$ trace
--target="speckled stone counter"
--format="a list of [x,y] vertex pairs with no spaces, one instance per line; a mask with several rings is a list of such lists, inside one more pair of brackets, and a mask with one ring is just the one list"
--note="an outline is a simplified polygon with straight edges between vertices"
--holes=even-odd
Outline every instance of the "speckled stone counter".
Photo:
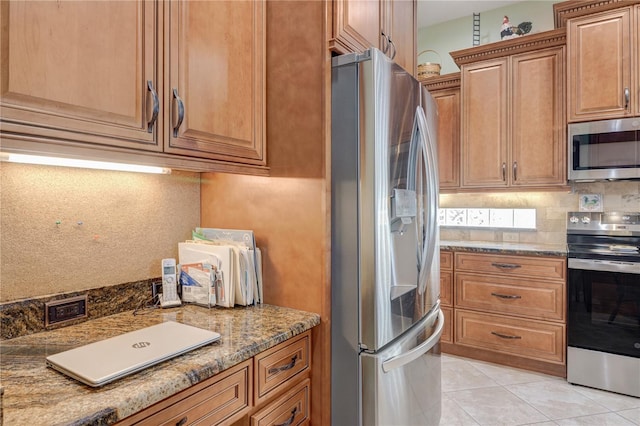
[[524,243],[495,242],[473,241],[453,241],[441,240],[440,245],[441,250],[465,252],[490,253],[512,255],[545,256],[567,256],[567,251],[566,244],[546,244]]
[[[131,312],[120,313],[55,330],[38,333],[0,342],[0,383],[4,391],[2,412],[5,425],[112,424],[180,391],[189,387],[319,324],[321,318],[316,314],[268,305],[228,309],[218,308],[208,309],[191,305],[178,308],[145,310],[135,315]],[[166,321],[175,321],[218,332],[221,336],[221,340],[99,388],[92,388],[67,377],[45,366],[45,357],[49,355]]]

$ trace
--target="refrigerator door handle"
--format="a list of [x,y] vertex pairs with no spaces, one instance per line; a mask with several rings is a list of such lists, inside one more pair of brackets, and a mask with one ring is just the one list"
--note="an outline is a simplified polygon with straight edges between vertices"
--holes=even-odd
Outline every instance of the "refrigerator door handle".
[[[436,234],[437,218],[438,194],[437,184],[438,178],[434,164],[434,155],[428,142],[428,129],[426,117],[423,108],[418,106],[416,110],[416,121],[419,132],[424,165],[426,170],[423,172],[427,174],[426,184],[427,182],[427,215],[426,219],[427,227],[427,236],[426,247],[421,247],[422,254],[420,264],[420,274],[419,278],[420,288],[420,294],[423,294],[429,279],[431,264],[428,264],[428,260],[434,256],[437,242]],[[420,179],[417,175],[415,179]]]
[[438,342],[441,336],[444,326],[444,314],[439,308],[437,311],[438,318],[437,316],[438,325],[436,330],[429,338],[419,345],[407,352],[403,354],[395,356],[387,360],[382,363],[382,370],[386,373],[403,366],[415,360],[433,348]]

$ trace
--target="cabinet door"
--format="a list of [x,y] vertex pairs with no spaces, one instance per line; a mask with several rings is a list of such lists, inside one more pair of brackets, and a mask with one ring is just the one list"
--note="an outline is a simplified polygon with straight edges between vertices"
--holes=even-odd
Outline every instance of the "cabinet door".
[[510,110],[512,116],[510,174],[512,186],[545,186],[566,184],[566,137],[564,113],[564,48],[560,47],[527,53],[513,56],[511,60],[512,90],[512,100]]
[[635,77],[635,82],[633,86],[635,88],[635,92],[632,96],[632,101],[635,96],[635,108],[634,115],[640,116],[640,28],[640,4],[634,7],[635,13],[635,21],[632,28],[635,28],[635,60],[632,66],[633,71],[632,73],[632,77]]
[[167,3],[166,24],[165,69],[167,69],[166,120],[165,152],[242,163],[265,165],[264,123],[265,59],[264,2],[239,0],[219,1],[193,1],[178,0]]
[[461,71],[462,133],[462,187],[506,187],[508,183],[507,168],[508,93],[507,66],[507,59],[490,60],[463,66]]
[[[153,91],[159,90],[155,48],[157,23],[157,3],[150,1],[92,1],[78,2],[24,1],[4,2],[0,3],[0,18],[2,29],[0,44],[2,59],[0,67],[0,102],[2,131],[37,137],[53,138],[57,140],[120,146],[157,151],[161,150],[156,137],[158,131],[153,119]],[[156,103],[158,112],[163,105]]]
[[460,184],[460,172],[459,168],[460,158],[460,89],[446,89],[448,90],[436,91],[431,93],[438,107],[438,136],[437,141],[438,149],[439,179],[440,189],[451,189],[458,188]]
[[335,42],[347,50],[359,51],[363,51],[371,47],[381,48],[382,38],[380,31],[381,21],[382,16],[380,0],[335,0],[333,3],[333,35]]
[[415,0],[404,0],[402,1],[387,1],[385,9],[386,16],[382,30],[389,37],[393,44],[387,54],[391,54],[395,49],[395,54],[394,61],[415,76],[416,74],[416,56],[417,52],[416,43],[416,10],[417,8]]
[[631,104],[638,101],[629,99],[634,93],[632,85],[631,16],[631,8],[623,8],[569,20],[567,33],[569,89],[568,101],[569,121],[579,121],[603,119],[631,115]]

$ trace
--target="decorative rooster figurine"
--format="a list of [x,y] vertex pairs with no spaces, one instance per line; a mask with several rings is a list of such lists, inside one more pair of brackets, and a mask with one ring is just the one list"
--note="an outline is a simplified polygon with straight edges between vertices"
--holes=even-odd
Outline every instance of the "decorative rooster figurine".
[[501,39],[506,39],[515,37],[520,36],[526,34],[530,32],[532,28],[532,22],[523,22],[517,26],[512,26],[509,20],[508,16],[503,16],[503,22],[501,28]]

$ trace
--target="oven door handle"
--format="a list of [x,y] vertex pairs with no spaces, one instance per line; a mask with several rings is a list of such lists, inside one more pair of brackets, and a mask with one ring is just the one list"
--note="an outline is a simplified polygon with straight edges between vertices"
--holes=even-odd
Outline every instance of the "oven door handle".
[[568,269],[588,270],[609,272],[613,272],[635,274],[640,274],[640,263],[616,261],[611,261],[592,259],[588,259],[568,258]]

